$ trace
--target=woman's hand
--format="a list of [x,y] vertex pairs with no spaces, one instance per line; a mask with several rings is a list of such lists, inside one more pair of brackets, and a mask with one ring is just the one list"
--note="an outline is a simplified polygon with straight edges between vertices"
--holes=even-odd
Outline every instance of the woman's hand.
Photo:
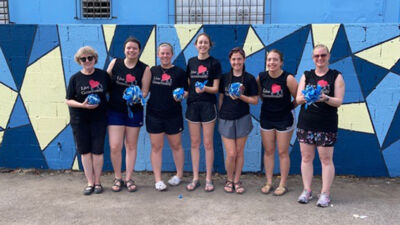
[[88,104],[88,100],[86,98],[85,100],[82,104],[82,108],[87,109],[94,109],[98,107],[99,105],[98,104],[94,105],[92,105]]

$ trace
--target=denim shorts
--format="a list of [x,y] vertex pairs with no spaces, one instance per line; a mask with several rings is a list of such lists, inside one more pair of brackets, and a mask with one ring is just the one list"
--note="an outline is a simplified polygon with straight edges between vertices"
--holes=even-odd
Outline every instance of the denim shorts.
[[133,117],[131,118],[130,119],[128,113],[124,113],[112,111],[108,111],[108,125],[126,126],[131,127],[139,127],[143,126],[143,111],[140,111],[133,113]]

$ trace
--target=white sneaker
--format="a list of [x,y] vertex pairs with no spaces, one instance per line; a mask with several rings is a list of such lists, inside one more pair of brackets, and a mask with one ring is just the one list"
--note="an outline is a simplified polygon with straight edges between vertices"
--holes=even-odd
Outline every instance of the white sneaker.
[[181,178],[179,178],[179,177],[175,175],[176,176],[171,177],[168,181],[169,184],[173,186],[176,186],[180,184],[181,182]]
[[166,184],[162,181],[159,181],[155,183],[155,189],[159,191],[165,191],[167,188]]

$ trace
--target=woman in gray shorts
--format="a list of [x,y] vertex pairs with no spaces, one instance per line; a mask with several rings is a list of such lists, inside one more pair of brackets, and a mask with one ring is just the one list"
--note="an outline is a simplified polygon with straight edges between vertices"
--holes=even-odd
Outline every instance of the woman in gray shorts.
[[[232,67],[231,71],[221,76],[219,91],[219,133],[220,133],[225,147],[226,153],[225,167],[227,172],[227,180],[224,187],[225,192],[230,193],[234,192],[241,194],[245,192],[245,190],[240,181],[240,177],[244,161],[244,149],[248,134],[249,134],[253,127],[249,108],[249,104],[254,104],[255,106],[258,102],[258,88],[255,77],[245,71],[244,63],[245,61],[245,52],[240,48],[235,48],[230,51],[229,56],[230,62]],[[240,97],[236,97],[229,94],[229,89],[231,84],[238,82],[242,84]]]

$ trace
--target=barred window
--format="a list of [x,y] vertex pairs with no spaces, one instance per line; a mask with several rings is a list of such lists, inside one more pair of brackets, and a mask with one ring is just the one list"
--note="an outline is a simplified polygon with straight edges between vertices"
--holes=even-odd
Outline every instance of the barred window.
[[8,0],[0,0],[0,24],[8,24],[9,22],[9,15],[8,4]]
[[264,23],[264,4],[265,0],[175,0],[175,20],[177,24],[253,24],[260,24]]
[[107,19],[111,17],[111,0],[81,0],[81,18],[89,19],[102,18]]

